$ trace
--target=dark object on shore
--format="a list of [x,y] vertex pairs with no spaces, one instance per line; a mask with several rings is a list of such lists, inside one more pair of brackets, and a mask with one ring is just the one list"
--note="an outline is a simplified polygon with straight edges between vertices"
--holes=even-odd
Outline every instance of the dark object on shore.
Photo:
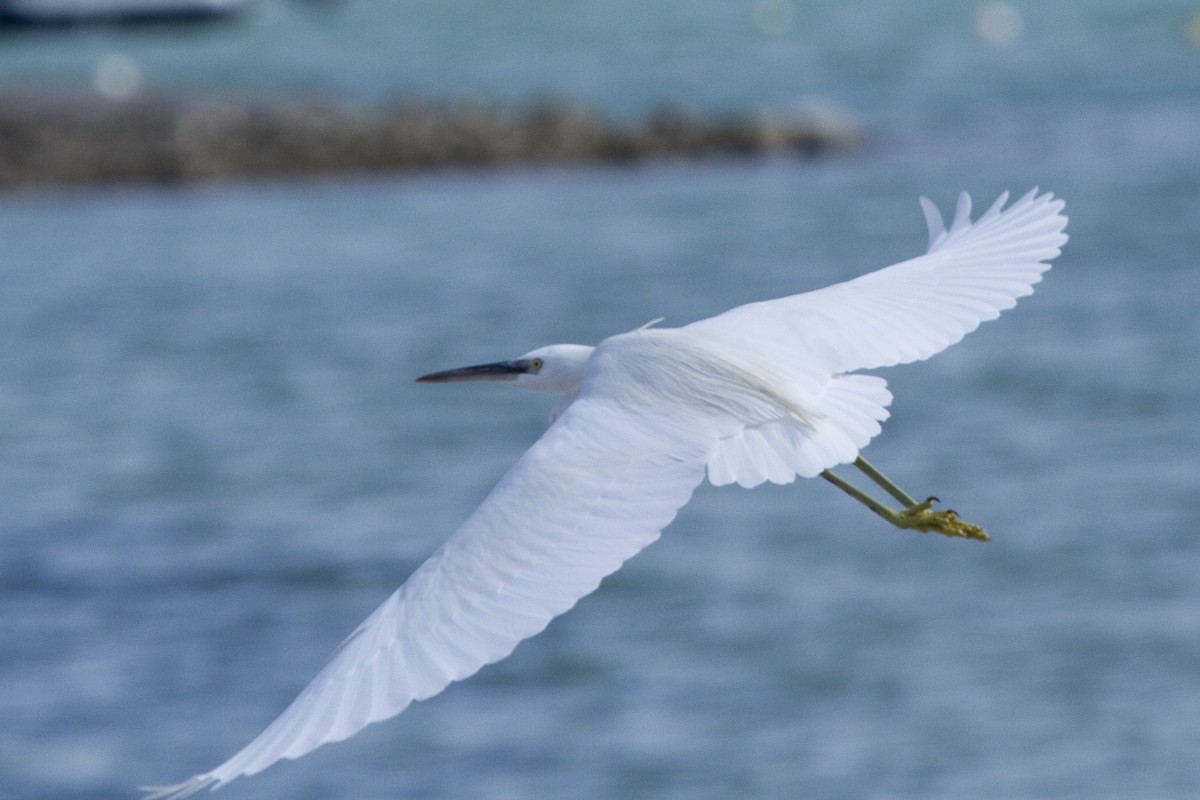
[[810,154],[853,147],[857,140],[857,129],[840,115],[812,113],[789,119],[760,116],[735,116],[705,120],[680,112],[661,112],[633,125],[616,123],[567,104],[544,102],[515,113],[474,103],[437,105],[409,102],[374,109],[316,102],[291,102],[142,99],[121,102],[84,98],[47,98],[0,95],[0,187],[45,184],[127,182],[169,183],[243,176],[350,171],[391,171],[529,163],[625,162],[651,158],[792,153]]
[[0,27],[62,27],[91,24],[133,24],[192,21],[228,18],[250,7],[252,0],[0,0]]

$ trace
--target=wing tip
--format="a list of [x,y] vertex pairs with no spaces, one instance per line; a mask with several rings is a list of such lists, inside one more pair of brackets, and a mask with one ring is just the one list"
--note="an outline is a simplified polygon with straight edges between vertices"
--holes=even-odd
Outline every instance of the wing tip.
[[[963,190],[958,196],[954,215],[948,230],[937,206],[924,195],[919,200],[927,225],[929,236],[927,252],[931,252],[962,233],[983,223],[1002,217],[1009,219],[1031,212],[1037,214],[1037,221],[1047,225],[1042,234],[1048,237],[1047,244],[1060,249],[1070,238],[1065,232],[1069,219],[1063,212],[1066,203],[1051,192],[1043,192],[1035,185],[1005,208],[1011,194],[1006,190],[1001,192],[997,198],[977,220],[972,221],[970,215],[972,204],[969,193]],[[1042,260],[1050,260],[1060,254],[1056,252]],[[1024,223],[1035,221],[1027,218]]]
[[937,206],[927,197],[921,195],[919,202],[923,212],[927,226],[928,234],[928,241],[927,250],[933,250],[945,235],[944,220]]

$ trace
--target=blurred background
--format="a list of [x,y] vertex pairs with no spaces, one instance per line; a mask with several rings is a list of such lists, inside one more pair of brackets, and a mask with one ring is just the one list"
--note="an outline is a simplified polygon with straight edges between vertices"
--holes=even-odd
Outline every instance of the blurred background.
[[1066,199],[1071,241],[1035,295],[931,362],[883,371],[896,395],[892,418],[866,455],[915,495],[936,494],[993,534],[988,545],[896,532],[821,481],[749,491],[704,486],[662,538],[510,658],[350,740],[221,789],[221,798],[1088,798],[1196,798],[1200,787],[1200,506],[1196,424],[1200,219],[1200,5],[1106,0],[999,3],[765,0],[244,2],[169,23],[53,19],[52,0],[0,3],[0,94],[51,101],[57,109],[122,107],[145,98],[316,99],[369,107],[407,96],[509,107],[557,96],[619,123],[671,106],[699,116],[824,114],[854,127],[856,146],[831,152],[429,170],[34,185],[0,191],[0,798],[134,798],[137,785],[174,782],[215,766],[255,736],[315,673],[329,652],[449,534],[544,427],[551,400],[489,385],[418,387],[411,378],[432,370],[514,356],[550,341],[592,342],[659,317],[679,325],[739,303],[816,288],[921,253],[927,237],[916,199],[924,193],[948,211],[963,188],[983,207],[1002,191],[1040,186]]

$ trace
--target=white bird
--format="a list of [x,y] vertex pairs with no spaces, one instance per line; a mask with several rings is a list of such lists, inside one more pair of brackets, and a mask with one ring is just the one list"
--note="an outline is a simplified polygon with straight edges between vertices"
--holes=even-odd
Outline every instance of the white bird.
[[[154,798],[179,798],[259,772],[281,759],[297,758],[328,742],[342,740],[508,655],[520,641],[538,633],[661,533],[706,475],[711,483],[749,486],[823,475],[899,527],[986,539],[986,534],[947,511],[932,511],[933,498],[918,504],[862,460],[858,452],[879,432],[892,396],[881,378],[852,372],[927,359],[1030,293],[1066,241],[1062,201],[1033,190],[1005,210],[1006,192],[973,224],[968,195],[961,195],[949,230],[931,202],[921,199],[930,237],[926,254],[824,289],[739,307],[681,328],[645,327],[605,339],[597,347],[563,344],[539,348],[518,359],[426,375],[420,381],[502,380],[561,395],[549,429],[516,463],[464,524],[334,651],[322,670],[272,724],[226,763],[173,787],[146,787]],[[827,470],[851,461],[902,504],[897,511],[877,502]]]

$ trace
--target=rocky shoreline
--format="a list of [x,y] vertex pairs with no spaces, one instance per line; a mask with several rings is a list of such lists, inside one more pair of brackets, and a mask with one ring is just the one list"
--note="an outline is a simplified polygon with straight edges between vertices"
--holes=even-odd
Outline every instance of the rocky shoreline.
[[473,102],[438,104],[412,101],[363,108],[334,102],[148,98],[128,100],[11,95],[0,97],[0,188],[55,184],[176,183],[271,175],[419,170],[523,164],[554,164],[777,154],[811,154],[852,149],[860,140],[858,128],[842,113],[816,110],[787,116],[752,115],[705,118],[678,111],[660,111],[632,123],[619,122],[564,102],[543,101],[515,111]]

